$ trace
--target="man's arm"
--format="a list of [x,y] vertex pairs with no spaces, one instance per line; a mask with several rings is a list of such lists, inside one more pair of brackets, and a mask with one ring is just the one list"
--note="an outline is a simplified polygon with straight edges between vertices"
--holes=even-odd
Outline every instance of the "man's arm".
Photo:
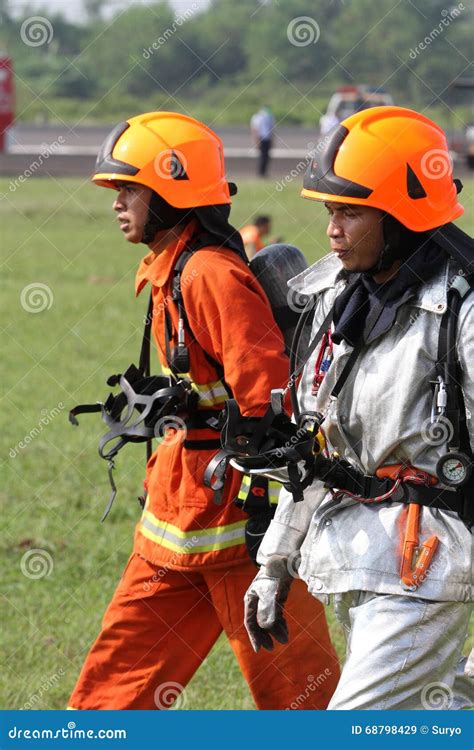
[[272,389],[286,387],[289,374],[289,363],[284,351],[284,343],[282,334],[274,319],[268,299],[257,280],[244,263],[237,259],[231,250],[203,250],[193,255],[186,265],[187,271],[195,277],[192,284],[183,289],[184,304],[192,331],[201,347],[223,365],[225,378],[244,416],[262,416],[266,410]]

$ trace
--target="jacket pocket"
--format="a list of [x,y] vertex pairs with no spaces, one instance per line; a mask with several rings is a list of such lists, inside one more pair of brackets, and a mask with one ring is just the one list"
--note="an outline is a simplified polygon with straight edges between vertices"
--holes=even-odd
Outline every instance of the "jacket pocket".
[[214,494],[213,490],[204,485],[204,477],[205,471],[209,462],[217,451],[203,451],[183,449],[181,455],[182,480],[179,491],[180,503],[181,507],[186,508],[194,508],[198,509],[211,508],[213,504]]

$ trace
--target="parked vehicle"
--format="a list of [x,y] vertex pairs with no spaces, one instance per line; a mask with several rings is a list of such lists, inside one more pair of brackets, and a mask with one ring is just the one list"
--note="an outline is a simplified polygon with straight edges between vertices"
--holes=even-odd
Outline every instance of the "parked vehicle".
[[329,101],[326,113],[320,118],[320,133],[324,135],[342,120],[359,111],[372,107],[394,104],[392,96],[384,90],[364,85],[349,85],[339,87],[331,97]]

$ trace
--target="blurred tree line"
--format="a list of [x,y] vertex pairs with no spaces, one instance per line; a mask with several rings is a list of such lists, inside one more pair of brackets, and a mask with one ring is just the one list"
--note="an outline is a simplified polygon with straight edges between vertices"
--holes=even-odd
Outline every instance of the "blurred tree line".
[[[376,0],[311,0],[274,0],[212,0],[204,10],[190,0],[188,9],[178,14],[163,0],[146,6],[130,4],[112,15],[108,0],[83,0],[84,20],[77,24],[47,10],[23,9],[21,16],[10,11],[8,0],[0,0],[0,47],[12,55],[17,79],[19,119],[30,120],[39,117],[87,122],[107,121],[148,108],[180,109],[213,122],[246,122],[256,107],[268,102],[281,122],[317,124],[331,94],[340,84],[363,83],[389,89],[397,104],[451,110],[459,104],[448,86],[458,75],[468,76],[472,45],[473,6],[467,1],[451,6],[444,0]],[[39,15],[48,21],[54,31],[50,42],[31,46],[23,40],[30,17]]]

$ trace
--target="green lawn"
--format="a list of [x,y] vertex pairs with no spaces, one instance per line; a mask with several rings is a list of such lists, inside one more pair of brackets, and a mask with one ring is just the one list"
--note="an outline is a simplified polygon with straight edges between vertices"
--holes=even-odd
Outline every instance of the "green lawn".
[[[137,357],[146,299],[133,297],[134,272],[146,248],[127,245],[121,236],[110,208],[114,194],[76,179],[30,179],[13,190],[8,179],[0,180],[2,236],[2,347],[6,355],[2,361],[2,471],[1,475],[3,599],[2,603],[3,675],[1,683],[0,708],[64,708],[87,650],[100,627],[102,615],[131,549],[132,531],[140,510],[135,499],[143,483],[143,447],[127,448],[118,463],[119,496],[110,518],[101,526],[99,520],[109,492],[105,463],[97,457],[97,439],[102,432],[100,418],[82,418],[80,429],[73,429],[67,422],[67,410],[76,403],[93,402],[106,394],[106,377]],[[301,248],[311,262],[327,251],[324,208],[299,198],[300,176],[281,190],[272,182],[243,182],[233,205],[234,224],[241,225],[256,213],[270,213],[274,219],[274,231]],[[252,703],[226,641],[221,640],[186,690],[184,708],[252,708]],[[38,548],[49,552],[52,568],[49,575],[36,579],[24,575],[25,553]],[[342,655],[342,636],[329,611],[334,642]],[[466,204],[474,192],[474,181],[470,179],[463,195]],[[463,218],[460,225],[472,232],[473,225]]]

